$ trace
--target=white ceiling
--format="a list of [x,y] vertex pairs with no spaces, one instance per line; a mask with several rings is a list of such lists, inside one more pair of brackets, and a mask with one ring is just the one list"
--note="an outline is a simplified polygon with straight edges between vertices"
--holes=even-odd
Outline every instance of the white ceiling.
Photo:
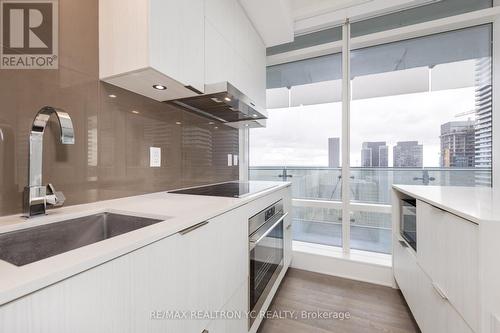
[[295,35],[316,31],[341,24],[347,18],[357,20],[428,3],[441,0],[239,0],[244,9],[265,43],[266,47],[292,42]]
[[294,40],[294,24],[290,6],[290,0],[238,0],[244,9],[267,47],[290,42]]

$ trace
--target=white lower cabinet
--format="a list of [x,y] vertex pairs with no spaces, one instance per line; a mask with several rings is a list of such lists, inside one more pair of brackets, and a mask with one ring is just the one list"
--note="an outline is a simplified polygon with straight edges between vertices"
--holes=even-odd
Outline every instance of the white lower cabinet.
[[[478,225],[448,212],[430,205],[417,199],[417,247],[416,251],[409,247],[399,234],[399,223],[394,224],[393,249],[393,266],[395,278],[420,328],[423,333],[466,333],[481,332],[479,321],[479,234]],[[393,216],[399,216],[397,206]]]
[[417,201],[417,207],[418,263],[428,275],[436,288],[440,290],[461,315],[475,330],[479,332],[479,245],[478,241],[479,235],[478,225],[421,201]]
[[200,333],[211,325],[210,317],[191,318],[191,311],[211,312],[221,310],[226,305],[230,308],[246,309],[248,305],[244,293],[247,289],[248,265],[247,214],[244,206],[219,216],[184,234],[178,233],[122,256],[4,305],[0,307],[0,332],[32,333],[101,332],[113,333],[134,332],[173,332]]
[[219,312],[215,314],[215,318],[210,323],[208,327],[208,333],[243,333],[248,331],[248,319],[247,317],[249,297],[247,284],[245,281],[237,290],[227,303],[223,306]]
[[433,282],[419,265],[415,253],[401,240],[395,238],[394,251],[394,274],[397,282],[406,300],[415,319],[423,333],[472,333],[474,332],[446,297],[439,286]]

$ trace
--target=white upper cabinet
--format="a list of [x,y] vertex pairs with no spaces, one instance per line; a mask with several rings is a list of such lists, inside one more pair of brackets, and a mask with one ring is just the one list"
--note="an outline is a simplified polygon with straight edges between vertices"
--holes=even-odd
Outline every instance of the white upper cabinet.
[[[99,33],[100,77],[103,81],[160,101],[197,95],[196,91],[203,92],[205,80],[205,47],[204,0],[99,0]],[[159,90],[152,88],[156,83],[165,86],[167,90]]]
[[208,85],[224,81],[228,81],[245,94],[259,106],[265,108],[266,70],[266,50],[263,41],[237,0],[205,0],[205,81]]
[[[205,85],[228,81],[247,96],[260,107],[265,108],[266,70],[266,50],[263,41],[237,0],[99,0],[99,25],[100,79],[106,82],[157,100],[162,101],[192,96],[205,92]],[[167,90],[157,90],[152,87],[157,84],[167,86]]]

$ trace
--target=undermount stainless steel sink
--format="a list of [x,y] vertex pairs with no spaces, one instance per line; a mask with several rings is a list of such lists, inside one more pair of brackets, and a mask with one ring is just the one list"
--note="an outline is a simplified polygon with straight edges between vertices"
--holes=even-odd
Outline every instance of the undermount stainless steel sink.
[[117,214],[106,212],[82,217],[14,231],[0,234],[0,260],[4,260],[17,266],[22,266],[31,263],[78,248],[98,242],[154,224],[163,220]]

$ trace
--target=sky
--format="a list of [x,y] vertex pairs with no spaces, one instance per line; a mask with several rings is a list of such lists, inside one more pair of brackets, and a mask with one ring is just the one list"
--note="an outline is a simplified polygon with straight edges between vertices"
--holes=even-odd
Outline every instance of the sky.
[[[389,146],[389,166],[392,166],[392,147],[399,141],[411,141],[415,140],[424,145],[424,167],[438,167],[440,163],[440,126],[446,122],[473,119],[473,114],[458,117],[455,115],[475,109],[474,87],[406,94],[354,100],[351,104],[351,166],[360,166],[361,146],[364,141],[386,141]],[[323,104],[274,109],[268,109],[269,117],[266,128],[251,129],[250,134],[250,166],[328,166],[328,137],[341,137],[341,102]]]

